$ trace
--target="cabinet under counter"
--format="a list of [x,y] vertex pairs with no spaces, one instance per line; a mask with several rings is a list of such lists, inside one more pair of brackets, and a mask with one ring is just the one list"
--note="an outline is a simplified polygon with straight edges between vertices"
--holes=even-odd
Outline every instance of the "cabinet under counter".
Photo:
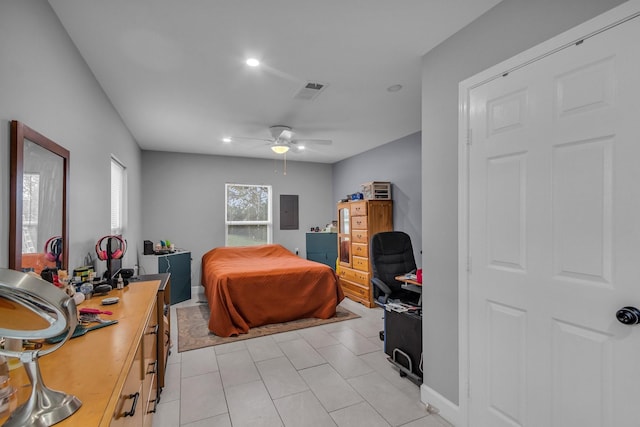
[[[136,281],[121,290],[112,290],[107,297],[119,297],[119,303],[103,307],[100,302],[104,297],[95,296],[91,299],[80,304],[79,308],[87,307],[111,311],[112,315],[101,314],[102,319],[119,320],[117,324],[91,331],[85,335],[69,340],[58,350],[39,359],[44,384],[50,388],[74,395],[83,403],[80,409],[68,418],[55,425],[61,427],[80,426],[118,426],[138,416],[144,425],[151,425],[153,414],[148,412],[153,409],[157,392],[153,385],[157,385],[157,371],[148,368],[156,362],[157,348],[153,348],[157,342],[157,335],[158,311],[157,307],[158,293],[161,280]],[[20,367],[10,371],[11,384],[18,389],[18,406],[28,399],[31,387],[24,368]],[[124,412],[131,411],[136,402],[134,417],[124,417]],[[139,392],[138,399],[128,397]]]

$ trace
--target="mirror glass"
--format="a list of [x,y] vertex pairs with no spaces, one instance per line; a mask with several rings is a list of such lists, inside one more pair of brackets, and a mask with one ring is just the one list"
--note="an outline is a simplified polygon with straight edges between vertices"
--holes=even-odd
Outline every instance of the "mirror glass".
[[10,269],[40,273],[46,267],[66,268],[68,264],[68,251],[66,243],[68,239],[67,197],[69,158],[69,151],[17,121],[12,121],[12,138],[11,205]]
[[26,331],[42,330],[47,328],[51,325],[46,319],[39,315],[30,307],[20,304],[16,301],[8,298],[0,292],[0,329],[15,330],[28,330]]

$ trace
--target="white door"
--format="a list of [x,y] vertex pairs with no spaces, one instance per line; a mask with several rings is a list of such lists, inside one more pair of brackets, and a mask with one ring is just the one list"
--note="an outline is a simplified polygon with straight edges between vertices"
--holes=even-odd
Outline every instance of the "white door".
[[469,152],[469,252],[472,264],[469,279],[469,422],[471,426],[591,427],[640,426],[640,326],[626,326],[616,320],[616,311],[626,305],[640,306],[640,46],[640,18],[636,18],[470,91],[469,121],[473,137]]

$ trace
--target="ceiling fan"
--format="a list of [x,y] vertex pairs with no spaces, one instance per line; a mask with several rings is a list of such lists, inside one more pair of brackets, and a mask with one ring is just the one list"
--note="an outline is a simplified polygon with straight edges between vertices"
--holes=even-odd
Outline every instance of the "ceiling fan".
[[332,140],[318,139],[301,139],[293,137],[295,134],[291,127],[282,125],[270,126],[269,130],[272,137],[271,139],[240,137],[232,137],[231,139],[253,140],[266,141],[273,152],[280,154],[286,154],[290,149],[295,148],[299,150],[304,149],[305,144],[313,144],[328,145],[332,144]]

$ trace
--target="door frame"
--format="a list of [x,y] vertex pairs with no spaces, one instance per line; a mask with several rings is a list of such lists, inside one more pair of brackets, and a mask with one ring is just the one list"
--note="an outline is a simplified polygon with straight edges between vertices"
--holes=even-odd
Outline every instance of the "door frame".
[[469,272],[473,265],[469,249],[469,227],[470,219],[469,186],[470,180],[469,161],[470,151],[473,146],[473,137],[470,126],[470,92],[475,88],[505,75],[547,56],[551,55],[640,15],[640,0],[631,0],[548,40],[463,81],[459,84],[458,151],[458,292],[459,366],[459,404],[457,408],[449,402],[430,402],[441,408],[441,415],[456,426],[464,427],[469,426],[469,402],[473,385],[469,384],[470,364],[470,339],[469,330],[470,288]]

